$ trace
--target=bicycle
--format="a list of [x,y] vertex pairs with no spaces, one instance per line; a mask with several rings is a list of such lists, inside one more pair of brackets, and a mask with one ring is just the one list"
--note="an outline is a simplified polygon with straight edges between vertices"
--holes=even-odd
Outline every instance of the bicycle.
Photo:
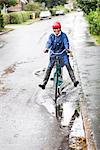
[[61,60],[60,55],[61,55],[67,50],[64,49],[63,51],[59,53],[54,53],[52,50],[52,54],[55,55],[52,57],[55,57],[55,70],[53,80],[54,80],[55,92],[55,111],[57,120],[60,121],[62,117],[63,110],[63,106],[62,105],[64,104],[58,104],[58,100],[57,102],[58,97],[62,94],[60,90],[60,86],[61,86],[63,82],[62,69],[60,62],[60,58]]

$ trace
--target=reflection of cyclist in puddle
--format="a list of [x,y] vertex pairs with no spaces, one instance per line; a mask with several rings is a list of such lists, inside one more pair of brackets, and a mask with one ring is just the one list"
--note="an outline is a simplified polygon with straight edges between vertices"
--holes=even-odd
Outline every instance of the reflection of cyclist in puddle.
[[61,57],[63,57],[63,63],[66,67],[68,71],[69,75],[71,79],[74,84],[74,85],[76,88],[79,83],[78,80],[77,82],[73,71],[69,61],[69,56],[66,54],[69,53],[72,58],[73,56],[70,50],[69,49],[69,43],[67,35],[61,31],[61,26],[60,22],[55,22],[53,26],[52,26],[54,33],[53,33],[50,35],[46,45],[46,47],[44,51],[44,53],[46,53],[50,50],[49,49],[51,50],[50,52],[50,61],[47,69],[46,72],[44,79],[42,84],[39,84],[39,88],[40,87],[43,89],[45,89],[45,87],[47,83],[50,76],[51,71],[54,65],[55,61],[54,57],[52,57],[52,53],[51,52],[52,51],[55,53],[59,53],[63,51],[65,48],[66,50],[62,55]]

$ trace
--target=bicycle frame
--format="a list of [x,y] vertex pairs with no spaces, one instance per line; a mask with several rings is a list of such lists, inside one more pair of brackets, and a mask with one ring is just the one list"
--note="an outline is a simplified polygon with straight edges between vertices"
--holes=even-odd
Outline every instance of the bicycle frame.
[[62,106],[57,104],[58,93],[60,96],[59,89],[60,85],[63,83],[62,76],[61,67],[59,59],[59,55],[63,53],[65,50],[60,53],[53,53],[55,56],[55,63],[56,69],[54,73],[54,78],[55,92],[55,101],[56,115],[57,121],[59,118],[60,116],[61,118],[62,112],[60,111],[62,108]]
[[57,104],[57,100],[59,92],[59,90],[58,90],[61,84],[62,84],[62,79],[61,81],[62,76],[61,73],[61,69],[59,61],[59,57],[57,55],[55,58],[56,60],[55,61],[56,69],[54,73],[54,77],[55,91],[55,103],[56,113],[56,117],[58,121],[60,114],[59,113],[60,109],[60,105]]
[[[63,82],[62,79],[62,70],[60,69],[62,69],[60,65],[59,58],[57,55],[55,58],[55,63],[56,69],[54,73],[54,84],[56,88],[56,90],[54,91],[57,92],[56,94],[55,92],[55,103],[56,103],[57,97],[58,97],[57,94],[59,92],[58,89],[62,83]],[[60,94],[61,93],[59,93],[59,94]]]

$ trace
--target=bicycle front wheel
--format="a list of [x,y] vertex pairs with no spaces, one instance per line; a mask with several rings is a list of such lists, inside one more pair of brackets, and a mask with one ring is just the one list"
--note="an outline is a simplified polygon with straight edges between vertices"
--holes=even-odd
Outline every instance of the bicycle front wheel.
[[58,96],[58,74],[56,74],[55,87],[55,108],[56,118],[58,119],[59,116],[57,115],[59,115],[58,112],[57,100]]

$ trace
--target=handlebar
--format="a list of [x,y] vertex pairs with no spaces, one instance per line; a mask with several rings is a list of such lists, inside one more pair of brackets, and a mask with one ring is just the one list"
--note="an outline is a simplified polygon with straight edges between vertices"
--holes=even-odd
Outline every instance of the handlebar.
[[54,53],[51,49],[52,54],[56,55],[60,56],[59,55],[63,54],[66,50],[65,48],[62,52],[56,53]]

